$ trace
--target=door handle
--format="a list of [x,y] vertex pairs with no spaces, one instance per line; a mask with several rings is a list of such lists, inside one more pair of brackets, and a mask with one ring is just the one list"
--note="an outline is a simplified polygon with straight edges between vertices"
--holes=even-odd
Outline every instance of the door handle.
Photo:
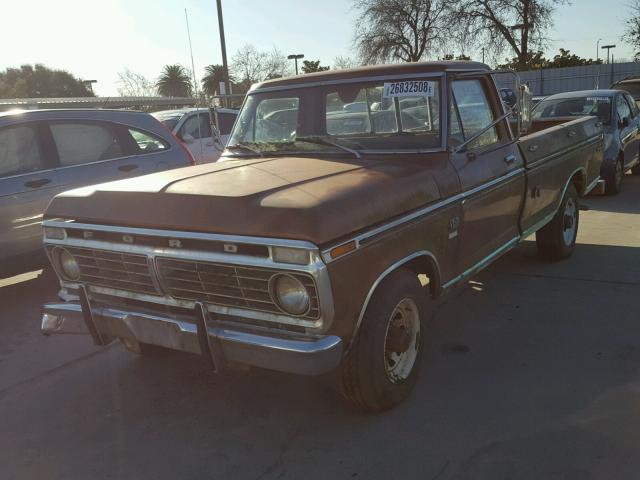
[[575,136],[576,134],[576,132],[572,130],[570,130],[567,134],[568,138],[569,136],[570,138]]
[[516,159],[516,156],[512,154],[511,155],[507,155],[504,159],[505,163],[509,164],[513,163]]
[[38,180],[33,180],[25,182],[23,186],[30,188],[38,188],[48,184],[51,182],[51,179],[36,179]]
[[126,165],[123,165],[118,167],[119,172],[120,171],[127,172],[134,170],[138,168],[138,165],[130,164]]
[[474,161],[477,158],[475,153],[473,152],[468,152],[466,155],[468,160],[470,161]]

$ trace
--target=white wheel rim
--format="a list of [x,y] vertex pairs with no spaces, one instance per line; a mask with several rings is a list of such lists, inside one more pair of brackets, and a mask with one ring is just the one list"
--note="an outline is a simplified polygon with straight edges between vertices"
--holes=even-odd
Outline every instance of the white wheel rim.
[[[389,318],[385,338],[384,360],[386,375],[392,383],[402,383],[408,378],[412,371],[418,354],[419,346],[420,325],[419,312],[416,304],[412,298],[404,298],[397,304]],[[396,333],[406,337],[408,346],[405,351],[398,352],[394,350],[391,340],[390,333],[395,329]]]
[[576,203],[573,198],[569,197],[567,201],[565,207],[563,218],[563,236],[564,242],[566,246],[570,246],[573,242],[575,237],[577,225],[577,207]]

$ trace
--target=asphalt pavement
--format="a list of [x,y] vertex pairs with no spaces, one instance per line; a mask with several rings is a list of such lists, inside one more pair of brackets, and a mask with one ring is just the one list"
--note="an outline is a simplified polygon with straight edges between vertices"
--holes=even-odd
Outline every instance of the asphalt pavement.
[[332,377],[308,378],[257,370],[214,376],[198,356],[176,353],[153,358],[132,355],[119,344],[97,349],[86,336],[42,337],[39,332],[40,304],[56,298],[56,287],[32,273],[0,282],[0,479],[387,479],[392,478],[500,480],[544,480],[638,479],[640,472],[640,177],[627,176],[619,197],[587,197],[581,215],[578,245],[573,258],[554,264],[539,259],[533,241],[526,241],[475,278],[439,302],[429,328],[428,351],[415,392],[407,402],[385,414],[363,414],[346,405],[334,389]]

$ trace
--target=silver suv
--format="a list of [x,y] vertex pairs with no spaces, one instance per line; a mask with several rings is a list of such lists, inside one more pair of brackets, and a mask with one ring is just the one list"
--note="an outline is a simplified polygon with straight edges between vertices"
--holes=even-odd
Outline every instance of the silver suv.
[[15,113],[0,113],[0,279],[44,264],[41,224],[42,216],[49,202],[56,194],[73,188],[126,178],[193,164],[193,159],[186,148],[164,127],[150,115],[138,112],[84,109],[80,110],[40,110]]

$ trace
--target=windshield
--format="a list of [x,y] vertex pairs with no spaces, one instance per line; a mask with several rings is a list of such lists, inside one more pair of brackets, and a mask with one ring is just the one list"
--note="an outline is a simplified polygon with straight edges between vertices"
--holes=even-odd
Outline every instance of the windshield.
[[344,147],[355,150],[397,150],[413,151],[440,147],[440,89],[438,80],[422,79],[414,81],[382,82],[371,82],[338,86],[292,89],[279,92],[253,94],[248,96],[232,133],[228,148],[247,155],[247,147],[262,152],[305,152],[344,153]]
[[185,113],[183,112],[174,112],[168,111],[170,112],[158,112],[151,114],[171,131],[176,127],[176,126]]
[[533,119],[540,119],[562,117],[576,117],[593,115],[599,117],[602,122],[606,124],[610,123],[611,117],[611,98],[602,96],[586,96],[582,97],[544,99],[535,108],[532,114]]

